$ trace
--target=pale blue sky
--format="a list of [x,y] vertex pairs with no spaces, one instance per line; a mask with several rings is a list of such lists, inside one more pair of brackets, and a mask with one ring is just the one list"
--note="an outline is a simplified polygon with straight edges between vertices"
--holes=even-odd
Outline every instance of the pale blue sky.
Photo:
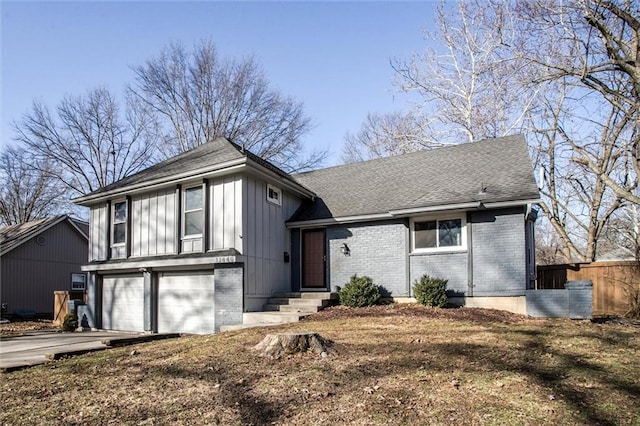
[[433,27],[434,2],[117,2],[1,2],[1,108],[2,123],[0,140],[3,145],[12,140],[11,123],[28,110],[36,98],[53,108],[66,94],[77,95],[102,84],[116,93],[122,93],[124,86],[134,78],[131,68],[158,54],[169,41],[178,40],[189,47],[201,40],[211,38],[223,54],[239,57],[253,54],[262,66],[273,87],[303,103],[307,114],[316,126],[304,141],[311,146],[330,149],[331,155],[327,165],[338,163],[345,133],[357,131],[369,111],[385,112],[403,108],[405,102],[392,91],[393,72],[388,62],[391,57],[406,57],[427,47],[420,29]]

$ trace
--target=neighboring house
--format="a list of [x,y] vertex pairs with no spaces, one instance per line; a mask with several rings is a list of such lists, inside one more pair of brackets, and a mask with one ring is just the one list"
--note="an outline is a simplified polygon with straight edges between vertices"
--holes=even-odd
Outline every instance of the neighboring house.
[[65,215],[0,228],[0,302],[6,305],[8,314],[37,314],[52,315],[54,308],[54,291],[70,291],[72,274],[81,274],[81,268],[87,261],[88,239],[88,224]]
[[218,139],[165,161],[74,201],[90,208],[90,235],[89,264],[82,268],[90,273],[88,297],[98,328],[156,332],[215,332],[222,326],[242,323],[243,312],[258,311],[273,293],[292,291],[334,291],[354,274],[371,276],[390,298],[410,298],[412,282],[425,273],[448,279],[450,288],[463,304],[502,307],[524,313],[524,293],[534,278],[533,213],[531,205],[539,200],[525,138],[515,136],[466,144],[290,175],[225,139]]

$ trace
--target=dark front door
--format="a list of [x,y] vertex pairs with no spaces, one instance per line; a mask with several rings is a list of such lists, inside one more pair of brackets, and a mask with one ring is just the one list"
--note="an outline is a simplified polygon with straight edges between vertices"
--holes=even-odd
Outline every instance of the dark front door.
[[325,229],[318,230],[302,230],[302,288],[326,288],[325,275],[325,264],[326,260],[325,245]]

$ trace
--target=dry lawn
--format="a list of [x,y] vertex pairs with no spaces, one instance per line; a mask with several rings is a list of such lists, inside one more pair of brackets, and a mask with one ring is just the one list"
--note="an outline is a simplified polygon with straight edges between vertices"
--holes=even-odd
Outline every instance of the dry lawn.
[[[90,354],[1,375],[1,425],[44,424],[137,424],[144,425],[167,424],[266,424],[289,425],[339,424],[374,425],[442,424],[471,425],[640,425],[640,330],[639,326],[564,320],[536,320],[492,310],[464,309],[441,310],[412,305],[393,305],[362,309],[330,308],[298,324],[152,342]],[[267,333],[311,330],[334,342],[331,354],[325,358],[309,353],[274,359],[258,357],[252,349]]]

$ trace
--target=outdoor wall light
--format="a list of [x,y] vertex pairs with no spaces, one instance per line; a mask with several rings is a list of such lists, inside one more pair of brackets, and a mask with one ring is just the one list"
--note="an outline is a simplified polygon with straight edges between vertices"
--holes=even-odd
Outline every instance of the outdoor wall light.
[[344,242],[340,248],[340,252],[345,256],[350,256],[350,249],[345,242]]

